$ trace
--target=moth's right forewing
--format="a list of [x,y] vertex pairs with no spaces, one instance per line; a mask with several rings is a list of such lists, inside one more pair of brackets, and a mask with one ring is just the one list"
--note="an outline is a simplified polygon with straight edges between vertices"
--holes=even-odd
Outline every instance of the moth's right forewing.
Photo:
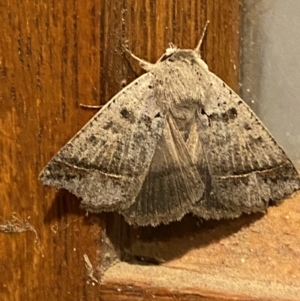
[[205,102],[198,115],[199,138],[201,142],[205,160],[201,162],[201,169],[206,189],[204,196],[194,209],[194,213],[205,218],[230,218],[239,216],[243,213],[247,213],[266,210],[271,200],[276,204],[280,203],[284,197],[290,195],[300,188],[299,176],[294,166],[285,153],[255,114],[239,96],[235,93],[220,79],[215,75],[211,73],[210,78],[210,88],[207,92]]
[[148,72],[126,87],[107,103],[51,160],[41,173],[40,178],[44,184],[67,189],[82,199],[82,206],[90,211],[115,210],[129,207],[134,201],[145,178],[158,141],[161,136],[165,120],[165,112],[156,102],[153,88],[153,76]]

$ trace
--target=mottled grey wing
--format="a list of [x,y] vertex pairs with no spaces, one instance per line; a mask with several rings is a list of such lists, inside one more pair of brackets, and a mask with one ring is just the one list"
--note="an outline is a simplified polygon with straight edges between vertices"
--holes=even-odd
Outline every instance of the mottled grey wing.
[[241,98],[237,95],[215,75],[211,74],[210,80],[211,86],[207,93],[204,107],[198,111],[198,131],[199,143],[203,157],[200,161],[198,168],[206,188],[204,195],[192,212],[204,218],[224,218],[237,217],[243,213],[247,213],[266,210],[270,202],[277,204],[286,196],[291,194],[300,188],[299,176],[293,165],[282,149],[277,143],[254,113]]
[[130,224],[146,225],[150,224],[154,226],[160,223],[168,223],[172,221],[180,219],[185,213],[190,212],[196,202],[201,198],[204,191],[204,185],[187,149],[184,141],[178,129],[172,116],[168,116],[165,125],[161,138],[159,141],[147,175],[135,203],[122,213]]
[[108,102],[51,160],[41,173],[40,178],[44,184],[66,189],[83,199],[81,205],[89,211],[111,210],[129,207],[134,201],[143,183],[159,139],[160,139],[165,120],[163,109],[157,105],[153,92],[153,76],[148,72],[129,85]]

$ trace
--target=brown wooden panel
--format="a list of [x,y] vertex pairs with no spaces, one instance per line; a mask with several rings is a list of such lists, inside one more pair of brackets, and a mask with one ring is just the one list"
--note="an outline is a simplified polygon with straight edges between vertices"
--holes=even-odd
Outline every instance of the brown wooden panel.
[[[37,177],[43,166],[60,147],[71,138],[94,113],[78,107],[79,102],[100,103],[100,13],[104,4],[96,1],[25,1],[5,1],[1,3],[0,79],[0,136],[0,197],[2,205],[0,211],[0,229],[7,232],[0,232],[0,300],[76,300],[95,299],[99,294],[98,286],[88,285],[83,255],[87,254],[93,264],[97,266],[100,236],[98,221],[93,222],[93,217],[84,217],[85,212],[78,208],[78,200],[64,191],[56,193],[54,189],[43,187]],[[28,221],[37,234],[31,231],[13,233],[16,231],[28,230],[28,224],[22,225],[22,220]],[[10,222],[13,216],[19,218],[21,222]]]

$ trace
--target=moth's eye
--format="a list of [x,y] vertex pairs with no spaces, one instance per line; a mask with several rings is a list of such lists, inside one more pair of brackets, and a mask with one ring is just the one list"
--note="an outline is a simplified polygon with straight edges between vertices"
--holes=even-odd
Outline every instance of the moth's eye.
[[160,61],[162,62],[163,61],[167,61],[165,60],[173,62],[174,60],[175,59],[171,57],[174,55],[168,55],[166,53]]

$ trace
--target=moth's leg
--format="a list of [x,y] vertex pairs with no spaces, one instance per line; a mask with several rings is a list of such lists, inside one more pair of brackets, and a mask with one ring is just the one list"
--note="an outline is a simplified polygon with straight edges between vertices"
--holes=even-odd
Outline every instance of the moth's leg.
[[98,110],[102,108],[104,106],[102,105],[91,105],[81,104],[80,102],[79,106],[83,108],[92,109],[98,109]]
[[124,48],[134,59],[138,61],[140,65],[145,71],[149,71],[153,68],[154,64],[153,64],[142,59],[141,59],[132,53],[128,48],[124,46]]

